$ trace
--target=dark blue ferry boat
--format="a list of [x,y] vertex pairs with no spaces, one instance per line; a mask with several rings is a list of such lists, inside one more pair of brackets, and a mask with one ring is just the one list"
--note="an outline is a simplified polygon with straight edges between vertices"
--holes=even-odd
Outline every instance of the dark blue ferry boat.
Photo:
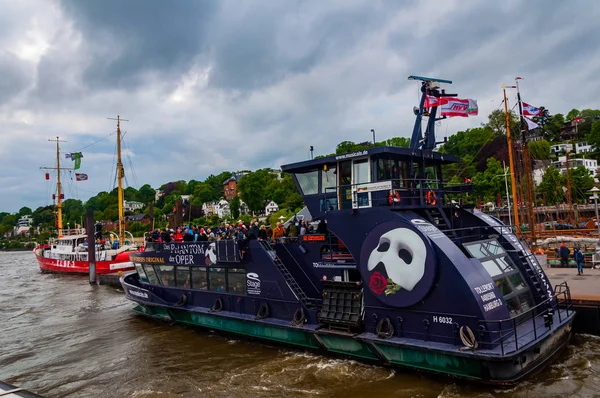
[[[512,383],[541,368],[569,342],[574,313],[567,283],[552,287],[536,258],[508,226],[457,199],[472,193],[473,185],[452,186],[441,181],[441,166],[459,159],[433,150],[436,146],[434,130],[437,108],[424,108],[425,95],[450,96],[438,87],[443,80],[414,77],[421,81],[423,97],[416,118],[410,148],[382,147],[286,165],[281,168],[292,175],[314,220],[326,220],[327,233],[303,235],[294,241],[234,240],[175,244],[149,243],[144,251],[130,256],[138,271],[124,276],[121,280],[127,298],[139,304],[134,311],[154,317],[388,365],[413,368],[495,384]],[[430,117],[424,133],[420,127],[423,115]]]

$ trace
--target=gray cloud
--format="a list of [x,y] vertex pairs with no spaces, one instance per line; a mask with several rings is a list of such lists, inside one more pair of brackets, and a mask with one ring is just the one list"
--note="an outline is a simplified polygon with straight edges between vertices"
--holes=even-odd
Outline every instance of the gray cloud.
[[248,1],[109,1],[97,2],[69,0],[43,2],[28,0],[7,4],[0,17],[0,152],[7,166],[0,173],[0,181],[11,190],[0,198],[0,210],[16,211],[22,205],[34,207],[50,204],[51,185],[45,185],[39,164],[53,164],[53,147],[46,139],[58,135],[66,139],[65,152],[85,148],[82,172],[89,174],[89,181],[76,183],[65,173],[67,196],[84,200],[99,191],[112,189],[114,170],[114,135],[97,144],[86,147],[115,130],[114,121],[104,119],[119,114],[131,121],[123,124],[134,170],[126,163],[128,183],[159,185],[172,180],[202,179],[225,170],[277,167],[284,163],[307,159],[310,144],[318,155],[333,152],[337,143],[344,140],[362,141],[371,139],[370,128],[376,129],[378,139],[410,135],[413,123],[412,106],[417,103],[418,84],[405,79],[412,74],[445,78],[455,81],[447,90],[479,100],[480,116],[467,119],[457,118],[444,121],[438,129],[440,137],[481,123],[501,102],[501,83],[511,83],[516,75],[523,75],[522,95],[530,104],[547,106],[552,113],[567,113],[571,108],[597,107],[596,71],[600,69],[598,46],[593,33],[600,11],[584,1],[426,2],[369,1],[365,0],[252,2]]

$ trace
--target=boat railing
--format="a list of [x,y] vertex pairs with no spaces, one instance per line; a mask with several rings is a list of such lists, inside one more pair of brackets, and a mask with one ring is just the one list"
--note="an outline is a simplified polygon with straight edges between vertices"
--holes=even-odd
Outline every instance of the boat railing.
[[66,229],[59,229],[58,232],[58,236],[60,237],[65,236],[78,235],[82,235],[87,233],[85,228],[70,228]]
[[[508,354],[516,351],[528,344],[551,332],[555,320],[561,323],[574,313],[569,288],[565,282],[555,287],[556,291],[555,295],[524,312],[512,318],[501,320],[478,320],[476,316],[468,315],[404,309],[402,315],[393,320],[396,337],[407,337],[429,341],[436,341],[456,345],[465,345],[460,336],[463,325],[471,328],[475,338],[477,349],[492,350],[499,350],[502,355]],[[418,330],[403,329],[406,316],[423,316],[422,325],[424,329]],[[452,321],[445,333],[435,333],[431,330],[445,330],[437,328],[432,328],[431,319],[436,318]],[[374,309],[386,310],[382,307],[370,307]]]
[[[355,208],[384,206],[399,207],[421,207],[437,205],[447,205],[452,203],[448,195],[454,194],[458,195],[473,192],[474,188],[473,184],[460,184],[446,183],[433,179],[389,179],[382,181],[339,185],[325,188],[324,192],[320,196],[320,210],[326,212],[344,208],[349,203]],[[339,199],[344,197],[340,207]]]

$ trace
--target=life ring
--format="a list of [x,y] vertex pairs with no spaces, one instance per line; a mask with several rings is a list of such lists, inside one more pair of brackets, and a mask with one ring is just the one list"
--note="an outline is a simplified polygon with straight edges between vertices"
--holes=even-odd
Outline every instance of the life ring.
[[436,193],[432,190],[430,190],[426,193],[425,198],[426,204],[433,205],[431,206],[436,205],[437,201],[437,197]]
[[[386,339],[393,336],[394,332],[394,328],[393,328],[391,320],[388,318],[384,318],[386,319],[381,319],[377,325],[376,330],[376,332],[379,338]],[[384,325],[386,326],[384,329]]]
[[303,308],[298,308],[295,312],[292,319],[291,324],[293,326],[299,326],[304,324],[306,319],[305,320],[305,316]]
[[391,205],[395,202],[398,203],[402,200],[401,199],[400,194],[398,190],[394,190],[393,192],[391,189],[388,195],[388,204]]
[[[465,347],[461,347],[461,350],[465,350],[469,349],[474,350],[478,348],[478,344],[472,331],[468,326],[461,326],[459,330],[459,332],[460,338],[464,346]],[[466,334],[465,332],[466,329]]]
[[222,298],[217,298],[215,302],[209,311],[210,312],[218,312],[222,310],[223,308],[223,303],[221,299]]
[[269,315],[269,309],[267,304],[266,303],[262,303],[259,308],[255,317],[255,319],[263,319],[268,317]]

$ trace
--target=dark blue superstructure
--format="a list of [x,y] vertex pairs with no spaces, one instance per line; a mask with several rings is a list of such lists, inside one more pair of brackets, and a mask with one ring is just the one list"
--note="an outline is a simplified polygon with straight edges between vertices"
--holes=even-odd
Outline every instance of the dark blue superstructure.
[[[220,330],[384,363],[417,368],[492,383],[513,382],[537,369],[568,342],[574,314],[567,284],[552,287],[534,255],[524,246],[508,226],[462,202],[472,191],[472,185],[450,186],[441,180],[441,164],[458,161],[455,157],[435,152],[434,120],[436,108],[424,109],[422,100],[410,148],[381,147],[282,166],[294,178],[313,219],[326,220],[328,233],[303,235],[294,241],[267,242],[258,240],[148,245],[145,252],[130,256],[139,271],[122,278],[127,297],[141,304],[137,312]],[[432,79],[422,81],[423,95],[443,96]],[[425,113],[431,117],[424,135],[420,119]]]

